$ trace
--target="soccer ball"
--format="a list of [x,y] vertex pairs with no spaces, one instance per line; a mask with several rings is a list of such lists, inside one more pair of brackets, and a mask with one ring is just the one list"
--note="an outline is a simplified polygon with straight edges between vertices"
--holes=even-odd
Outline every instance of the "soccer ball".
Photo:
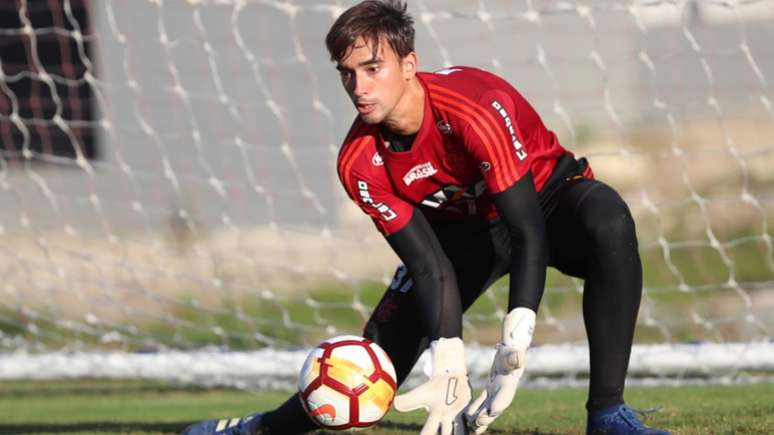
[[321,343],[309,354],[305,361],[299,377],[299,390],[302,403],[307,413],[317,424],[326,429],[341,430],[369,427],[379,421],[386,413],[391,405],[397,388],[395,370],[391,361],[385,351],[375,343],[362,337],[346,335],[332,338]]

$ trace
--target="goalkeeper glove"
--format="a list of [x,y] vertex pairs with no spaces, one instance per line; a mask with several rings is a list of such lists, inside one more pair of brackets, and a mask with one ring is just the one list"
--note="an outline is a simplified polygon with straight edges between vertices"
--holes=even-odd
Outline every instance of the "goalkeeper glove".
[[419,435],[435,435],[440,428],[442,435],[449,435],[465,430],[462,415],[471,398],[471,390],[469,385],[464,355],[464,344],[460,338],[441,338],[432,342],[430,347],[431,351],[432,372],[429,381],[404,394],[397,396],[394,400],[394,408],[402,413],[424,407],[429,413],[428,418]]
[[532,339],[535,323],[536,313],[530,309],[520,307],[513,310],[506,316],[503,322],[502,341],[496,345],[496,352],[486,388],[482,393],[468,408],[466,412],[466,417],[469,426],[477,435],[485,432],[488,427],[511,403],[515,395],[519,380],[525,370],[525,356]]

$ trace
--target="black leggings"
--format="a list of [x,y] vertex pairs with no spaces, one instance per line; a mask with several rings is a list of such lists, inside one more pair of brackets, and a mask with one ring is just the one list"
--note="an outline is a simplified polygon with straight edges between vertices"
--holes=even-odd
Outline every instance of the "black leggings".
[[[596,180],[578,178],[560,184],[543,204],[549,247],[549,265],[564,273],[584,280],[583,313],[590,350],[590,384],[587,408],[592,411],[623,402],[624,384],[642,289],[642,271],[633,219],[625,202],[612,188]],[[435,225],[434,230],[453,266],[460,290],[463,311],[470,307],[481,294],[508,271],[511,246],[508,231],[502,223],[496,222],[480,225]],[[403,382],[428,344],[428,339],[417,333],[416,320],[421,314],[412,292],[410,278],[401,267],[365,327],[364,336],[381,345],[390,356],[395,366],[399,385]],[[316,425],[305,415],[296,394],[267,418],[267,423],[287,433],[300,433],[314,429]]]
[[634,222],[625,203],[613,189],[602,183],[591,180],[572,181],[558,192],[556,208],[547,218],[547,230],[550,247],[549,265],[564,273],[584,280],[583,311],[590,352],[590,385],[587,409],[593,411],[623,402],[623,390],[642,291],[642,268],[639,255]]
[[[590,349],[591,372],[588,408],[593,410],[623,402],[623,389],[642,289],[642,271],[633,219],[624,201],[612,188],[598,181],[580,178],[568,182],[558,188],[548,204],[544,205],[549,246],[549,265],[564,273],[584,280],[583,313]],[[484,291],[508,270],[510,251],[510,239],[504,225],[496,223],[488,227],[456,226],[437,227],[436,233],[454,268],[460,289],[463,310],[467,310]],[[366,326],[364,335],[382,345],[393,358],[399,383],[404,380],[428,344],[426,339],[417,335],[414,320],[421,314],[404,282],[410,278],[399,270],[396,274],[403,282],[391,285]]]

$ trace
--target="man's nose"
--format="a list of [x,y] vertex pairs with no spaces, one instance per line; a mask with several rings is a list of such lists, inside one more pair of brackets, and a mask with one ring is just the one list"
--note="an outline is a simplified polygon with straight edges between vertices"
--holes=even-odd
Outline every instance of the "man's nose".
[[367,95],[369,92],[369,87],[364,77],[358,77],[356,74],[353,78],[354,83],[353,84],[353,94],[357,97],[361,97]]

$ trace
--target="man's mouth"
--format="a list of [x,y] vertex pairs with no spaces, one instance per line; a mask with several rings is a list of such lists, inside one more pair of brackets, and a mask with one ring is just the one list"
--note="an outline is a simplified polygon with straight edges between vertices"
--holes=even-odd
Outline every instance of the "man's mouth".
[[369,103],[359,103],[355,106],[360,114],[367,114],[371,112],[375,109],[376,105],[377,104]]

